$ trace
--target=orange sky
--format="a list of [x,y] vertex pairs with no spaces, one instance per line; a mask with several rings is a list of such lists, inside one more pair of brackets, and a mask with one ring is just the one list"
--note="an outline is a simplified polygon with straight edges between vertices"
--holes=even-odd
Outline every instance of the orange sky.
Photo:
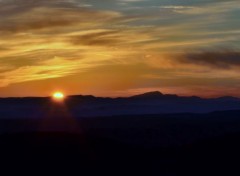
[[203,2],[184,0],[180,2],[176,0],[169,1],[143,0],[114,0],[110,2],[106,0],[99,1],[93,0],[76,0],[70,1],[66,0],[38,1],[18,0],[20,1],[4,0],[0,2],[0,96],[4,97],[15,96],[48,96],[58,90],[68,94],[91,94],[99,96],[127,96],[153,90],[158,90],[164,93],[171,93],[183,95],[197,95],[207,97],[228,95],[239,96],[240,81],[239,77],[240,65],[240,54],[239,47],[240,31],[239,16],[240,4],[237,0],[221,1],[207,0]]

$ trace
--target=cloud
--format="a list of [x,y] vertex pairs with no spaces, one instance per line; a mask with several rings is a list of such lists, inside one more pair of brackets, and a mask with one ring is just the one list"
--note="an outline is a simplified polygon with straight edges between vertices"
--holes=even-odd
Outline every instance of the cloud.
[[[200,2],[194,1],[184,1],[126,0],[40,0],[0,0],[0,86],[5,86],[16,83],[35,81],[46,81],[51,78],[60,79],[63,84],[70,80],[74,80],[76,85],[85,84],[86,90],[101,85],[99,90],[107,87],[109,91],[114,88],[120,91],[121,87],[124,91],[134,84],[134,89],[145,85],[149,87],[161,87],[165,84],[173,89],[186,86],[202,86],[204,78],[210,77],[212,82],[218,78],[236,78],[239,73],[239,27],[237,10],[239,1],[218,1],[208,0]],[[215,50],[220,47],[230,49],[229,51]],[[202,80],[198,84],[195,79]],[[96,82],[96,76],[101,80]],[[126,4],[120,7],[119,3]],[[235,81],[227,83],[229,85]]]
[[239,6],[239,2],[235,0],[231,0],[229,1],[221,0],[223,1],[214,2],[216,1],[211,1],[193,5],[192,6],[186,5],[166,5],[160,6],[160,9],[167,9],[172,11],[173,12],[182,14],[195,15],[215,14],[220,14],[231,11],[236,9],[240,9],[237,7]]
[[69,42],[75,45],[80,45],[97,46],[109,46],[117,44],[122,42],[118,35],[120,32],[116,30],[105,30],[107,31],[95,32],[82,35],[79,35],[71,36]]
[[9,32],[13,33],[26,32],[30,31],[33,32],[37,30],[45,29],[49,29],[59,27],[63,28],[75,27],[82,28],[94,26],[101,25],[107,22],[110,22],[114,20],[114,18],[118,18],[122,15],[116,12],[91,10],[86,8],[72,9],[60,9],[42,8],[38,7],[25,12],[24,12],[14,17],[3,19],[0,24],[0,32]]
[[181,63],[187,63],[205,66],[213,68],[222,69],[230,69],[235,67],[240,68],[240,52],[236,51],[218,51],[216,52],[208,52],[190,53],[184,54],[184,55],[176,60],[180,62]]
[[55,58],[41,62],[39,65],[27,66],[20,67],[16,69],[8,71],[3,72],[5,73],[0,74],[0,87],[4,87],[9,85],[10,84],[29,81],[36,80],[42,80],[51,78],[55,78],[62,77],[74,73],[79,70],[79,65],[74,61],[69,61],[62,58],[59,58],[55,57]]

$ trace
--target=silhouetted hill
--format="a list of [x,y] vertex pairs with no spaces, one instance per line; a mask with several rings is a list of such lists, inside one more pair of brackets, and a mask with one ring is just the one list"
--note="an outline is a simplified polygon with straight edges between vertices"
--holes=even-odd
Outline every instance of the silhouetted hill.
[[149,92],[142,94],[133,96],[130,98],[160,98],[164,96],[161,92],[157,91],[152,91],[154,92]]
[[190,97],[184,97],[175,95],[165,94],[165,95],[160,92],[150,92],[130,97],[115,98],[111,98],[95,97],[90,95],[86,96],[80,95],[71,96],[67,97],[65,101],[60,105],[52,100],[50,97],[42,98],[35,97],[21,98],[0,98],[0,118],[40,118],[48,113],[52,110],[63,109],[58,107],[60,106],[64,107],[67,111],[75,117],[89,117],[102,116],[125,115],[147,114],[178,113],[183,113],[187,112],[194,113],[206,113],[214,111],[225,110],[231,110],[240,109],[240,99],[233,97],[224,97],[208,99],[204,99],[199,97],[194,96]]
[[151,92],[145,94],[123,98],[106,98],[78,95],[69,97],[62,103],[52,101],[51,97],[41,98],[36,97],[20,98],[0,98],[0,155],[3,162],[2,168],[9,167],[15,168],[19,167],[24,170],[33,169],[37,171],[44,171],[48,173],[52,170],[53,174],[67,172],[67,176],[74,173],[80,175],[160,175],[164,176],[183,175],[240,175],[238,161],[240,154],[240,99],[232,97],[224,97],[209,99],[205,99],[197,97],[183,97],[175,95],[165,95],[159,92]]
[[239,101],[239,98],[230,96],[225,96],[223,97],[215,98],[215,100],[220,101],[218,100],[225,101]]

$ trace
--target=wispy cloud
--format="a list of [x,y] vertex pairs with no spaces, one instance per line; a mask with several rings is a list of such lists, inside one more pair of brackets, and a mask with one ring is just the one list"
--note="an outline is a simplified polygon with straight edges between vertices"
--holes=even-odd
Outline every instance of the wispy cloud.
[[[0,87],[27,82],[32,81],[36,84],[39,80],[58,79],[66,77],[87,77],[84,83],[80,79],[76,79],[77,84],[84,84],[86,90],[90,90],[90,85],[96,87],[100,84],[104,84],[103,88],[111,92],[131,89],[161,87],[167,87],[172,90],[180,90],[181,86],[188,90],[206,86],[203,80],[207,77],[206,73],[211,74],[211,80],[217,80],[230,79],[230,82],[223,81],[225,87],[236,82],[236,87],[238,84],[236,78],[238,74],[240,65],[239,60],[239,18],[239,2],[235,0],[228,1],[222,0],[217,2],[212,0],[202,1],[182,1],[174,0],[170,1],[140,0],[104,0],[100,1],[92,0],[87,1],[79,0],[41,0],[1,0],[0,5]],[[97,82],[93,76],[102,76],[103,83]],[[209,87],[218,86],[209,82]],[[124,69],[128,69],[127,74],[123,73]],[[117,75],[117,79],[108,75]],[[201,80],[198,84],[194,79]],[[222,48],[229,49],[222,52]],[[110,71],[105,73],[105,69]],[[162,82],[167,84],[159,84]]]

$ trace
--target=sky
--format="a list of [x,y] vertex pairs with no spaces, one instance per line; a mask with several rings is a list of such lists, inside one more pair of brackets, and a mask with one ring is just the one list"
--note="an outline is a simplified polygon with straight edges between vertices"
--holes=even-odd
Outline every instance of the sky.
[[160,91],[164,93],[188,96],[196,95],[203,97],[230,96],[240,96],[240,8],[240,0],[50,0],[0,0],[0,97],[25,96],[49,96],[55,91],[61,91],[68,95],[79,94],[91,94],[97,96],[127,96],[150,91]]

